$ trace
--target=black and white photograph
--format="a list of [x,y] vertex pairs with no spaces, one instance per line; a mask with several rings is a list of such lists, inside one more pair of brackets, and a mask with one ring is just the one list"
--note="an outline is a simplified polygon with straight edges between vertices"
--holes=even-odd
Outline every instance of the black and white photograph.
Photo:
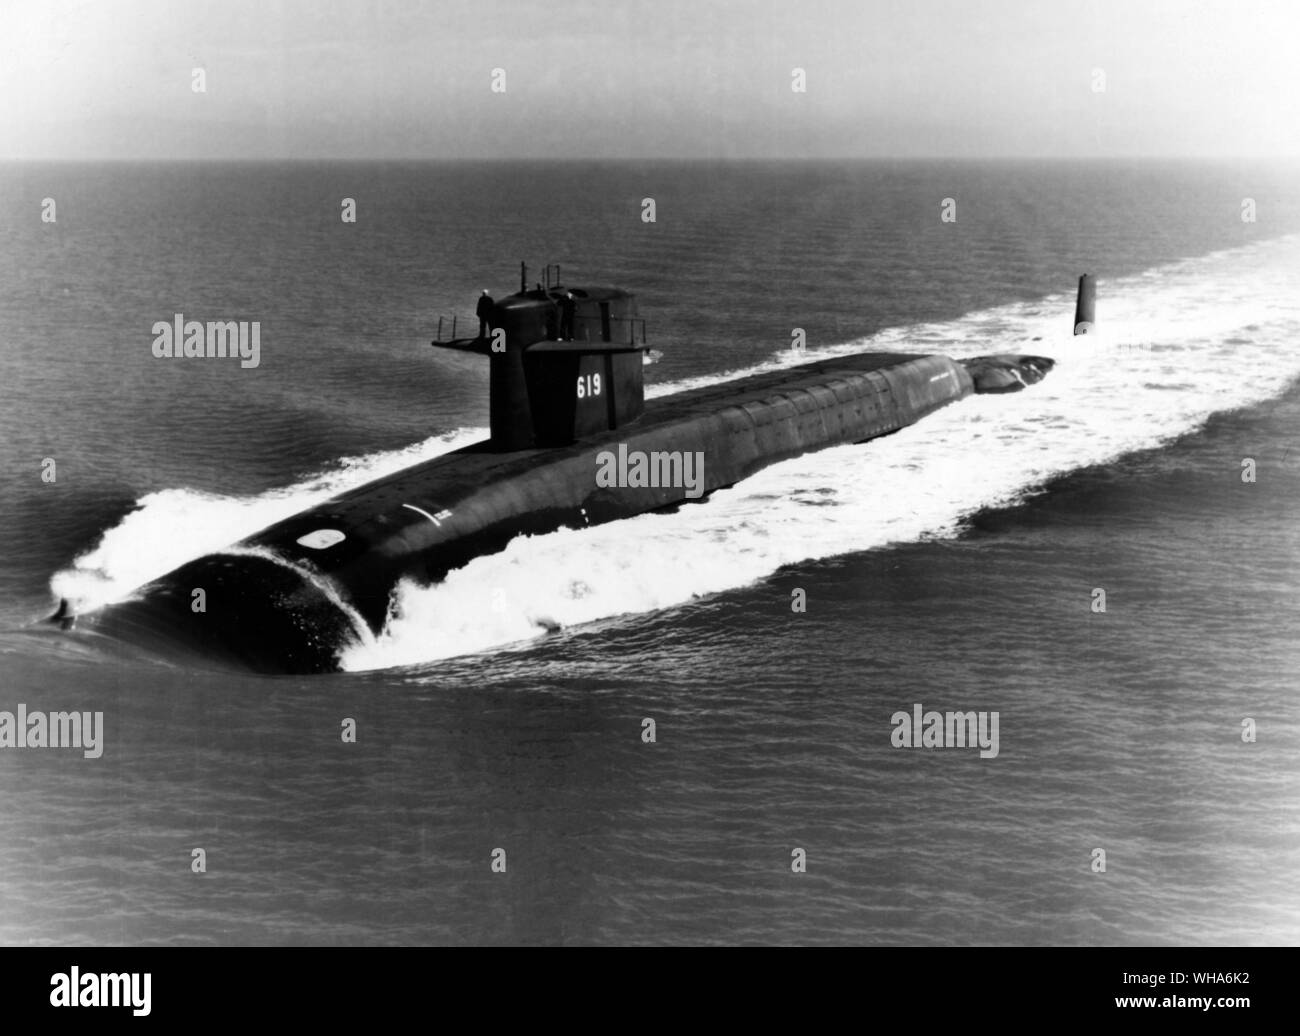
[[[985,0],[220,0],[17,0],[0,12],[0,947],[1051,947],[1295,947],[1300,927],[1300,8],[1283,0]],[[145,986],[100,981],[81,964],[36,992],[55,1006],[147,1007]],[[1125,996],[1180,996],[1173,958],[1161,976],[1124,975]],[[1248,1007],[1252,990],[1219,973],[1213,1009]]]

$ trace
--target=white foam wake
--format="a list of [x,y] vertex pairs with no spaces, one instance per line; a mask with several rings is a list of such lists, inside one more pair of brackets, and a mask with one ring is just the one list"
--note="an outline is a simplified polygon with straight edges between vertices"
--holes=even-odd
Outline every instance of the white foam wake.
[[133,590],[191,560],[218,551],[270,525],[343,492],[483,438],[481,429],[467,429],[429,439],[403,449],[358,457],[343,458],[326,471],[293,485],[254,496],[223,496],[182,488],[162,490],[141,497],[134,510],[117,525],[105,532],[96,546],[50,579],[53,594],[68,600],[78,614],[129,598]]
[[288,559],[274,551],[263,547],[229,547],[218,552],[222,555],[252,557],[268,561],[295,574],[299,578],[312,586],[342,614],[347,618],[352,628],[352,634],[358,644],[372,644],[375,638],[369,626],[361,614],[350,601],[346,599],[334,582],[312,565]]

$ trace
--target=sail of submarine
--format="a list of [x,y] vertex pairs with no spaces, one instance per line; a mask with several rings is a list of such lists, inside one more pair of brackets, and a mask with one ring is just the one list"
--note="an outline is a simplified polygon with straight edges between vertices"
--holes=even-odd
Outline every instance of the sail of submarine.
[[[551,284],[528,289],[522,273],[520,291],[491,305],[488,337],[433,341],[433,346],[484,354],[490,365],[490,438],[348,491],[226,548],[190,561],[138,590],[131,599],[79,617],[84,627],[165,652],[189,649],[208,659],[266,673],[337,672],[340,651],[358,638],[383,631],[399,580],[431,584],[478,556],[500,551],[515,537],[594,525],[679,505],[740,481],[769,465],[809,452],[885,436],[973,393],[1014,392],[1040,380],[1055,364],[1047,357],[1001,354],[957,361],[947,356],[870,352],[831,358],[678,393],[644,406],[642,353],[648,348],[633,294],[616,288]],[[611,456],[644,458],[657,477],[612,481],[598,476]],[[1086,335],[1094,323],[1095,292],[1091,276],[1080,277],[1074,332]],[[65,600],[52,620],[68,628],[74,619]],[[204,609],[191,607],[198,588],[204,590]],[[702,462],[684,479],[688,455]]]

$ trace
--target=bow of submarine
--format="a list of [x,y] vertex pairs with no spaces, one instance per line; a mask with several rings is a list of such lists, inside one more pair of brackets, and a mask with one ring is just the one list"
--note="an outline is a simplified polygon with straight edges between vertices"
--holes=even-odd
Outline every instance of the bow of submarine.
[[338,672],[340,651],[360,636],[357,620],[303,571],[257,555],[216,553],[193,560],[139,590],[133,598],[79,618],[82,626],[170,658],[190,658],[269,675]]

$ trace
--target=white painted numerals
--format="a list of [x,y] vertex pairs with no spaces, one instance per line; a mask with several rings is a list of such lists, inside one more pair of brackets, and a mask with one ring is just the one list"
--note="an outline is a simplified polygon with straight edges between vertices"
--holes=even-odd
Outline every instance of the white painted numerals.
[[601,377],[599,373],[587,375],[580,375],[577,380],[577,398],[581,399],[590,396],[599,396],[602,390],[601,385]]

